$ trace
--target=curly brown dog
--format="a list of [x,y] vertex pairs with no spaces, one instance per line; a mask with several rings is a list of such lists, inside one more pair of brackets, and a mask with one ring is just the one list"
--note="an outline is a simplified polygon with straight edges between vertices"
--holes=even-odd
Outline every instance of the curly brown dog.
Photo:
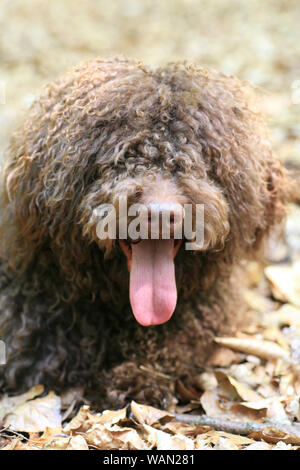
[[[173,398],[176,380],[194,377],[199,373],[212,349],[214,336],[230,333],[243,322],[243,303],[239,297],[240,279],[233,281],[242,260],[254,256],[271,227],[282,220],[291,191],[284,169],[272,152],[263,119],[256,109],[251,89],[236,78],[186,64],[171,64],[163,68],[153,68],[128,60],[116,58],[109,60],[90,60],[51,84],[31,108],[26,121],[11,140],[4,177],[1,216],[0,335],[7,345],[7,364],[0,369],[1,391],[20,391],[40,382],[59,392],[74,386],[81,386],[104,406],[119,406],[132,399],[151,404],[168,405]],[[204,204],[204,240],[201,250],[187,250],[175,240],[153,240],[134,243],[129,240],[100,240],[97,235],[95,210],[105,202],[117,206],[121,196],[126,196],[129,203]],[[138,292],[141,284],[148,288]]]

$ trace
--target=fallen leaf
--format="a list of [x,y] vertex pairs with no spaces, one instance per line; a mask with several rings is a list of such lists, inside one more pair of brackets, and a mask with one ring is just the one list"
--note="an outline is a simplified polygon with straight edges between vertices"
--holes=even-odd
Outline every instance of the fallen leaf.
[[100,415],[95,416],[94,414],[93,421],[94,419],[97,423],[106,424],[112,425],[120,422],[126,419],[126,415],[127,409],[126,407],[124,408],[116,411],[106,410]]
[[236,444],[230,439],[224,437],[220,437],[217,445],[215,445],[214,450],[238,450],[241,448]]
[[207,415],[215,418],[220,417],[220,418],[224,416],[224,407],[222,407],[220,401],[219,397],[218,392],[217,390],[213,390],[211,391],[205,391],[202,395],[200,399],[200,402],[202,407]]
[[300,262],[296,262],[290,266],[269,266],[265,268],[265,274],[270,283],[271,289],[274,297],[280,301],[292,303],[296,306],[300,307]]
[[162,410],[157,409],[151,406],[141,405],[132,400],[130,407],[132,413],[136,421],[141,424],[145,424],[152,425],[159,422],[164,423],[173,420],[174,415]]
[[287,326],[285,325],[291,326],[300,327],[300,308],[294,306],[290,304],[283,304],[278,310],[271,312],[265,314],[263,318],[265,324],[271,324],[278,327]]
[[222,338],[216,337],[213,339],[218,343],[231,348],[235,350],[239,351],[266,359],[283,359],[289,361],[291,360],[288,352],[281,347],[275,343],[270,341],[253,338],[242,338],[226,337]]
[[214,373],[212,372],[202,372],[204,373],[198,375],[194,380],[197,385],[200,389],[204,391],[211,390],[215,389],[218,383]]
[[255,442],[245,447],[244,450],[255,450],[253,451],[260,450],[272,450],[272,446],[268,444],[265,442]]
[[16,407],[13,412],[7,415],[4,421],[4,425],[15,431],[36,432],[44,431],[47,428],[59,428],[61,425],[61,416],[60,411],[61,403],[60,398],[51,391],[47,396],[29,401]]
[[270,428],[263,430],[265,431],[254,432],[250,434],[249,433],[249,437],[258,440],[262,439],[266,442],[271,443],[277,443],[280,441],[284,442],[286,444],[293,444],[300,445],[300,436],[296,436],[282,431],[277,429],[275,429],[270,426]]
[[259,402],[262,398],[261,395],[247,387],[229,375],[223,374],[223,373],[218,371],[217,374],[217,378],[223,377],[222,384],[223,385],[224,380],[228,380],[228,381],[234,388],[237,393],[238,397],[244,401],[255,402],[255,401]]
[[232,350],[226,347],[218,347],[209,358],[208,363],[211,366],[225,367],[230,365],[234,363],[238,363],[242,361],[243,360],[243,356],[239,353]]
[[185,401],[195,400],[199,399],[199,393],[194,387],[190,386],[192,385],[186,386],[180,379],[176,380],[176,391],[182,401],[187,402]]
[[151,444],[152,446],[157,448],[157,450],[193,450],[195,446],[193,440],[183,435],[179,434],[173,436],[163,431],[154,428],[145,424],[144,427],[147,433],[147,439]]
[[121,427],[117,425],[112,425],[112,426],[100,424],[94,424],[83,436],[88,444],[99,449],[107,449],[112,450],[116,449],[129,450],[136,450],[140,449],[145,450],[149,448],[142,439],[139,435],[137,431],[131,428],[125,427]]
[[254,443],[253,439],[247,437],[229,433],[222,431],[215,431],[213,430],[201,435],[197,437],[196,442],[196,447],[197,449],[209,446],[209,445],[218,446],[221,440],[225,439],[232,442],[236,446],[240,447]]
[[[92,427],[92,425],[98,423],[102,415],[99,413],[91,413],[89,406],[85,405],[80,408],[80,409],[76,416],[67,424],[65,425],[63,429],[66,433],[74,431],[80,432],[84,432],[88,429]],[[126,411],[123,412],[126,414]]]
[[40,395],[44,392],[44,385],[36,385],[29,390],[25,393],[20,395],[11,397],[3,396],[0,401],[0,421],[2,421],[5,416],[10,413],[14,411],[15,408]]
[[277,422],[281,422],[289,424],[290,422],[283,406],[281,397],[273,397],[269,399],[268,398],[267,417],[268,419],[273,420]]
[[89,450],[89,448],[86,441],[83,436],[79,435],[76,435],[70,439],[68,444],[66,448],[66,450]]

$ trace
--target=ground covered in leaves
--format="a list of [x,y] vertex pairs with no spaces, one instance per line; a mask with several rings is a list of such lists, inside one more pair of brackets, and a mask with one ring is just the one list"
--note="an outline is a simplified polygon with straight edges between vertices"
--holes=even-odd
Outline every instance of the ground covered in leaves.
[[[267,265],[248,264],[248,287],[244,297],[255,319],[251,328],[234,338],[215,338],[219,346],[204,372],[194,379],[198,387],[186,388],[180,382],[177,387],[179,395],[186,401],[166,412],[132,402],[123,410],[94,412],[86,405],[77,410],[75,394],[59,397],[52,392],[45,396],[42,384],[18,397],[3,397],[0,402],[0,448],[5,449],[291,449],[300,449],[300,207],[296,205],[290,207],[284,244],[270,242]],[[300,32],[299,25],[300,3],[296,0],[272,0],[244,2],[233,0],[175,0],[168,2],[157,0],[127,0],[103,1],[55,0],[48,2],[41,0],[2,0],[0,11],[0,156],[19,117],[27,109],[41,86],[81,60],[91,57],[122,54],[156,64],[185,59],[216,68],[226,73],[232,73],[261,87],[261,104],[267,116],[275,150],[286,165],[300,175]]]

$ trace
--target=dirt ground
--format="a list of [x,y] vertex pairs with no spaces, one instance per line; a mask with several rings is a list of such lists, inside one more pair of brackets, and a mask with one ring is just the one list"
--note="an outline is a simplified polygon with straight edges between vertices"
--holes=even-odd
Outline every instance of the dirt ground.
[[0,0],[0,100],[6,104],[0,104],[0,155],[7,141],[9,134],[22,110],[26,111],[39,88],[74,64],[91,57],[121,54],[142,60],[146,63],[161,64],[169,61],[186,60],[209,66],[250,81],[266,90],[263,105],[268,116],[274,143],[283,161],[299,161],[300,139],[300,4],[298,0],[212,0],[87,0],[83,2],[79,0]]

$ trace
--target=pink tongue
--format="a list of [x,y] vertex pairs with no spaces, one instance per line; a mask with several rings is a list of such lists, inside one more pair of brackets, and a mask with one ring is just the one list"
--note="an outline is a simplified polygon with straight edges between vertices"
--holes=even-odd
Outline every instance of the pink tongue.
[[177,299],[177,295],[173,257],[174,240],[141,240],[138,244],[132,245],[132,259],[130,273],[130,300],[133,312],[136,319],[142,326],[157,325],[167,322],[170,318],[175,308]]

